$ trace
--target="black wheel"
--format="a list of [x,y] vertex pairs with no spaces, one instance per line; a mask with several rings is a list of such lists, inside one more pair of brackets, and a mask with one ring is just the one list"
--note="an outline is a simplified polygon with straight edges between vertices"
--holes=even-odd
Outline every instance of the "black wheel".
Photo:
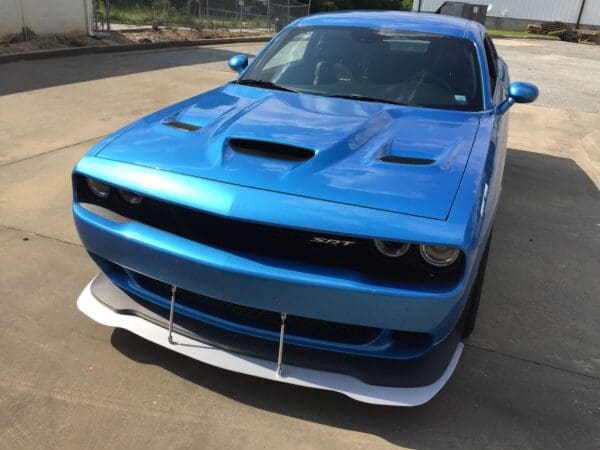
[[469,337],[472,333],[475,327],[480,301],[489,252],[492,235],[490,232],[490,236],[488,239],[484,253],[481,260],[476,279],[473,286],[461,321],[463,325],[462,332],[462,337],[465,338]]

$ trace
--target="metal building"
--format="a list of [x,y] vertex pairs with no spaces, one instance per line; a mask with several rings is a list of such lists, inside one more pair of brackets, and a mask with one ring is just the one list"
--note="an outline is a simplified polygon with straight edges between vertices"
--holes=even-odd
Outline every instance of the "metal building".
[[[486,25],[490,28],[516,30],[525,30],[528,24],[546,21],[561,21],[572,25],[579,24],[579,28],[600,28],[600,0],[460,0],[466,3],[479,4],[489,4],[492,8],[488,11]],[[435,12],[446,0],[413,0],[413,11],[430,12]]]

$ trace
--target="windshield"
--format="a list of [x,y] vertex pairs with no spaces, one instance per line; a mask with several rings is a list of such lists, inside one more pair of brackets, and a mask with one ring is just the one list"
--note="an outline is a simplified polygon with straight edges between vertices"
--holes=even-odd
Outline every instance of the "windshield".
[[346,97],[360,100],[377,101],[427,107],[476,111],[482,108],[479,65],[474,45],[466,39],[438,35],[397,30],[333,26],[293,27],[266,49],[246,71],[237,83],[327,96]]

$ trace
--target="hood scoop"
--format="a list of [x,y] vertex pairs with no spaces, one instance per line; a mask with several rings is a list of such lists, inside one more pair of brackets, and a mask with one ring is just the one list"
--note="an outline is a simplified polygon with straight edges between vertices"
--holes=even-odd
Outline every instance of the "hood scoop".
[[404,164],[409,165],[428,165],[433,164],[436,160],[430,159],[411,156],[389,155],[385,155],[380,158],[380,161],[388,163]]
[[163,124],[168,127],[177,129],[188,132],[192,132],[201,129],[201,127],[196,125],[184,122],[174,120],[171,120],[162,122]]
[[451,156],[453,150],[456,146],[458,142],[450,142],[446,139],[436,139],[435,137],[424,140],[417,140],[412,137],[410,138],[397,138],[392,140],[383,146],[378,158],[381,162],[413,166],[428,166],[439,162]]
[[229,147],[236,152],[248,155],[291,162],[303,162],[315,156],[315,151],[305,148],[274,142],[237,138],[229,139]]

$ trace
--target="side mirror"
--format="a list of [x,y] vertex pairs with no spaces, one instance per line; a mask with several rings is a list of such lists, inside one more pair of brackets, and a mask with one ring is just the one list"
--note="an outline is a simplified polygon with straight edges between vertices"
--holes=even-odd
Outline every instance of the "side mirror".
[[248,66],[248,57],[245,55],[236,55],[232,57],[231,57],[228,62],[229,66],[232,70],[237,72],[240,73]]
[[525,82],[512,82],[509,87],[508,98],[497,107],[497,112],[500,114],[504,114],[514,103],[530,103],[535,101],[539,94],[538,88],[534,84]]

